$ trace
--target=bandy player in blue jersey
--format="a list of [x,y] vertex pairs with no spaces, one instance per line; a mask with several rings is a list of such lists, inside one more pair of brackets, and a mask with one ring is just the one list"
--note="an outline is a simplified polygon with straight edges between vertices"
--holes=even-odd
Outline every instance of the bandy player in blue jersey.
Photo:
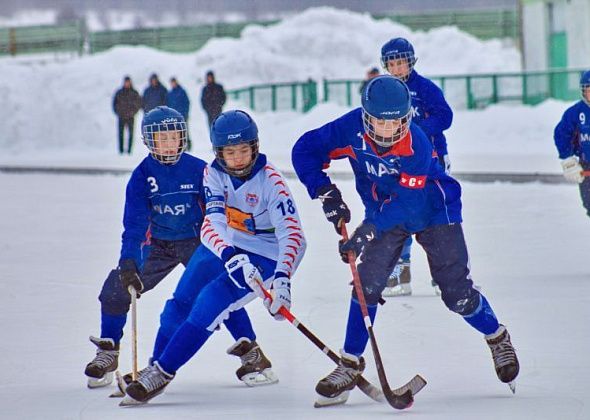
[[[101,305],[101,335],[89,338],[97,348],[95,357],[84,369],[88,379],[88,387],[95,388],[109,385],[118,366],[119,348],[131,301],[128,287],[132,286],[140,294],[148,292],[155,287],[179,264],[186,266],[194,252],[201,243],[199,236],[204,217],[205,197],[203,183],[204,161],[186,153],[187,141],[186,124],[181,114],[169,107],[159,106],[147,113],[142,120],[142,138],[150,153],[133,172],[127,186],[123,224],[122,245],[118,267],[110,272],[102,287],[99,298]],[[234,313],[224,323],[237,342],[228,353],[241,357],[242,364],[237,373],[239,378],[247,383],[246,373],[251,373],[255,367],[248,360],[265,357],[255,341],[246,339],[255,335],[247,313],[243,309]],[[265,370],[271,367],[266,359]]]
[[[383,289],[408,237],[413,234],[426,252],[432,277],[440,287],[443,301],[448,309],[458,314],[475,329],[483,334],[490,348],[498,378],[503,382],[512,383],[519,371],[519,364],[507,330],[498,320],[486,298],[474,288],[470,273],[467,250],[461,224],[461,191],[459,183],[444,172],[437,159],[433,157],[431,142],[420,128],[411,122],[411,99],[409,90],[401,80],[388,75],[374,78],[363,91],[362,106],[319,128],[305,133],[296,143],[292,152],[293,165],[299,178],[306,187],[311,198],[321,200],[325,215],[339,233],[343,223],[349,222],[351,214],[339,190],[324,171],[333,159],[348,159],[355,176],[356,189],[365,207],[364,219],[347,242],[340,242],[340,251],[345,261],[350,250],[360,257],[358,269],[370,316],[374,319]],[[348,391],[353,389],[365,365],[362,355],[367,345],[368,335],[354,290],[351,299],[341,362],[335,370],[317,384],[316,390],[323,405],[346,402]]]
[[[381,64],[385,71],[395,77],[405,82],[411,94],[412,108],[412,121],[418,125],[433,144],[434,151],[445,172],[450,175],[451,169],[451,162],[449,157],[446,138],[443,132],[451,126],[453,113],[444,96],[442,90],[430,80],[419,74],[414,67],[417,60],[413,46],[407,39],[399,37],[390,40],[383,45],[381,51]],[[408,237],[399,260],[393,272],[383,293],[384,296],[406,296],[412,294],[410,259],[412,238]],[[439,295],[440,291],[435,282],[431,283]]]
[[590,70],[583,72],[580,78],[580,86],[582,99],[567,109],[564,113],[560,121],[554,131],[554,139],[559,155],[566,179],[572,182],[578,183],[583,205],[590,217],[590,176],[584,176],[583,171],[590,171]]
[[274,296],[273,300],[265,299],[265,306],[277,320],[285,319],[278,313],[281,307],[289,309],[291,304],[290,281],[304,255],[306,243],[295,202],[284,178],[259,150],[258,129],[253,119],[244,111],[235,110],[222,113],[212,122],[211,139],[216,158],[205,170],[204,180],[206,212],[200,234],[203,244],[194,254],[171,299],[167,302],[161,317],[161,323],[150,365],[141,370],[138,378],[127,387],[128,404],[144,403],[164,391],[179,369],[195,355],[222,322],[258,296],[263,297],[258,282],[263,282]]

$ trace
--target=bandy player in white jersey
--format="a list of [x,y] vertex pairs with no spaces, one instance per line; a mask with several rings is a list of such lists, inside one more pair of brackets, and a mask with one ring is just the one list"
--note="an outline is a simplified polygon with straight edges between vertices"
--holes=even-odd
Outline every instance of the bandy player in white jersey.
[[[127,386],[128,404],[146,402],[163,391],[181,367],[198,351],[221,323],[228,319],[229,313],[240,309],[258,296],[263,297],[257,282],[262,281],[274,297],[263,301],[269,312],[278,320],[285,319],[278,313],[281,306],[289,309],[291,304],[290,281],[305,252],[306,243],[295,202],[284,178],[258,151],[258,129],[252,118],[246,112],[235,110],[221,113],[211,125],[211,139],[216,158],[205,170],[204,178],[206,213],[201,232],[201,245],[191,259],[171,299],[167,303],[161,318],[161,331],[164,324],[176,323],[176,330],[164,347],[160,342],[158,354],[152,354],[151,365],[141,370],[138,378]],[[270,384],[277,379],[266,376]]]

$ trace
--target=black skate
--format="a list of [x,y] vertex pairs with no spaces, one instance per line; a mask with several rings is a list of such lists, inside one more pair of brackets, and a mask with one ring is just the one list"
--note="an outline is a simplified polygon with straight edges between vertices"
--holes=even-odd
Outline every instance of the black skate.
[[278,382],[278,378],[271,368],[272,366],[270,361],[264,354],[257,343],[246,338],[241,338],[227,350],[228,354],[240,357],[242,365],[236,372],[236,376],[248,386],[256,386],[273,384]]
[[154,364],[141,370],[141,372],[136,381],[133,381],[127,386],[126,391],[127,395],[120,404],[122,406],[136,405],[146,403],[153,398],[163,392],[166,387],[172,380],[175,376],[164,371],[156,361]]
[[410,261],[399,259],[387,282],[386,286],[382,293],[382,297],[387,297],[408,296],[412,294],[411,281]]
[[350,392],[356,385],[360,376],[364,370],[365,366],[364,358],[355,356],[341,351],[341,357],[339,365],[326,377],[320,380],[316,386],[315,390],[320,395],[315,404],[315,408],[346,403]]
[[97,346],[96,357],[85,367],[85,375],[88,376],[88,381],[87,386],[90,388],[104,387],[112,383],[114,372],[118,366],[119,344],[115,345],[114,340],[107,338],[98,338],[90,335],[90,341]]
[[513,346],[510,339],[510,335],[504,325],[500,325],[498,329],[495,333],[486,336],[486,341],[491,350],[496,372],[499,379],[503,382],[508,384],[513,393],[515,393],[515,385],[513,382],[519,374],[519,363]]

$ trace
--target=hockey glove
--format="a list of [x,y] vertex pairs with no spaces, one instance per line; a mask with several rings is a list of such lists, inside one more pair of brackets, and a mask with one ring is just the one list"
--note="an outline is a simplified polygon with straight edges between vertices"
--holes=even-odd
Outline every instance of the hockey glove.
[[350,222],[351,216],[350,210],[344,202],[340,190],[333,184],[332,184],[321,187],[317,190],[318,196],[322,204],[323,210],[328,221],[333,224],[338,234],[341,234],[340,230],[341,224]]
[[348,252],[353,251],[356,259],[361,254],[365,246],[376,237],[376,229],[374,225],[370,223],[362,223],[354,232],[348,241],[339,241],[339,251],[343,262],[348,263],[349,261],[348,256]]
[[442,156],[442,159],[440,159],[440,162],[443,167],[446,174],[449,175],[451,174],[451,163],[450,158],[448,154],[446,154]]
[[263,303],[271,315],[277,320],[283,320],[286,318],[278,312],[282,306],[288,310],[289,310],[291,305],[290,280],[286,274],[281,272],[276,272],[274,280],[269,291],[273,299],[265,298]]
[[584,181],[584,177],[582,174],[583,169],[579,162],[578,158],[575,156],[571,156],[561,161],[561,164],[564,172],[564,176],[567,180],[572,182],[581,183]]
[[129,290],[129,287],[133,287],[135,289],[138,299],[143,289],[143,284],[139,275],[135,262],[131,259],[124,259],[119,262],[118,273],[119,271],[119,278],[125,290]]
[[259,297],[263,297],[262,293],[256,279],[262,282],[262,278],[258,270],[249,260],[248,254],[236,254],[225,263],[226,272],[227,271],[231,280],[240,288],[244,288],[244,284],[252,289]]

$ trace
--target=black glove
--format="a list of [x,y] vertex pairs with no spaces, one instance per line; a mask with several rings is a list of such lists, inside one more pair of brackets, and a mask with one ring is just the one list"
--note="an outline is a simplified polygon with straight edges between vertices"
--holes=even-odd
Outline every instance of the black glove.
[[137,293],[137,297],[139,297],[142,290],[143,292],[143,284],[139,275],[137,269],[135,262],[131,259],[125,259],[120,261],[118,269],[119,273],[119,278],[125,290],[128,290],[129,286],[133,287]]
[[353,250],[355,256],[359,256],[363,250],[366,244],[376,238],[376,229],[374,225],[370,223],[362,223],[354,232],[348,241],[341,240],[339,243],[339,251],[343,262],[348,263],[348,252]]
[[340,190],[333,184],[321,187],[317,190],[318,196],[322,203],[323,210],[328,221],[333,224],[338,234],[341,234],[341,230],[342,223],[346,223],[350,222],[351,216],[350,210],[344,202]]

